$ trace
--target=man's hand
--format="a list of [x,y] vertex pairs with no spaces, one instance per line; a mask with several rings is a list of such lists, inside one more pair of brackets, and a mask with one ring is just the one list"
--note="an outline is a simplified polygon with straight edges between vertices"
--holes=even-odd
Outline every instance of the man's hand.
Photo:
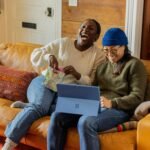
[[67,75],[69,74],[73,75],[78,81],[81,77],[81,74],[80,73],[76,71],[74,67],[70,65],[71,66],[67,66],[63,69],[65,74]]
[[101,107],[110,108],[112,108],[112,104],[111,100],[110,100],[103,96],[100,97]]
[[49,66],[53,68],[54,69],[58,70],[58,63],[57,59],[54,55],[50,55],[49,58],[48,62],[49,60]]

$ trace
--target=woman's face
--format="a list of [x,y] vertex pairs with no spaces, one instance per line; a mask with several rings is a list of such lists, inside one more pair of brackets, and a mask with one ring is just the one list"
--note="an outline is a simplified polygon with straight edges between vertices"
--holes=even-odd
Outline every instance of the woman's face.
[[86,20],[80,27],[78,32],[77,43],[81,46],[86,46],[91,45],[89,46],[93,45],[94,42],[98,39],[99,35],[98,33],[97,35],[97,27],[95,22],[91,20]]
[[104,45],[103,50],[106,56],[111,63],[116,63],[124,56],[125,46],[105,46]]

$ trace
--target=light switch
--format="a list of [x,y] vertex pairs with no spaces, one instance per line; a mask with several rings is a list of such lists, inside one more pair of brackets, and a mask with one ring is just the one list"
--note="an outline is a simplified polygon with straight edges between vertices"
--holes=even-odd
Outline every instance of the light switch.
[[78,4],[78,0],[69,0],[69,6],[77,6]]

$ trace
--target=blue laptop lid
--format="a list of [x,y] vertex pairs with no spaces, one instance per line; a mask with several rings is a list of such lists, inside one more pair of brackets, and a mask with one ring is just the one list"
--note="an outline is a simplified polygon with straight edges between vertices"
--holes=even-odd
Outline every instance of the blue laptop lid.
[[95,86],[80,85],[74,84],[57,84],[58,97],[69,97],[83,99],[87,99],[98,100],[99,102],[100,91],[99,87]]
[[75,114],[85,115],[92,116],[97,116],[99,111],[100,111],[100,105],[99,98],[100,94],[99,87],[82,85],[70,84],[58,84],[57,87],[58,94],[58,98],[55,111],[58,112],[68,113]]

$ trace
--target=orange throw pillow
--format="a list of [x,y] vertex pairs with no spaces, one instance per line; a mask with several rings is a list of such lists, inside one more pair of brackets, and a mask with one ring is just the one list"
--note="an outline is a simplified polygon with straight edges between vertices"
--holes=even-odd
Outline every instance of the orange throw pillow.
[[35,78],[37,75],[37,73],[31,72],[22,71],[18,70],[3,66],[0,66],[0,97],[3,98],[5,98],[14,101],[20,100],[21,101],[26,102],[27,98],[26,93],[27,93],[27,89],[29,85],[33,78]]

